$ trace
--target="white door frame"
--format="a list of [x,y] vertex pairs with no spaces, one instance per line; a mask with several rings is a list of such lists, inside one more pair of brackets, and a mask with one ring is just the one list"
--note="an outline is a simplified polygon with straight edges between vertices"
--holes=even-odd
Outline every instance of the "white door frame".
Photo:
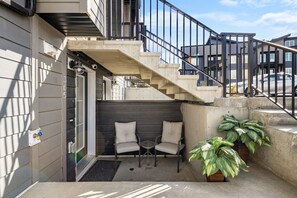
[[96,71],[93,70],[86,67],[85,68],[88,73],[87,83],[88,87],[87,86],[88,102],[87,100],[88,108],[87,112],[88,116],[87,115],[88,121],[87,119],[88,130],[87,143],[88,141],[87,155],[91,155],[95,156],[96,154]]
[[[84,169],[79,173],[78,174],[76,169],[76,181],[79,181],[83,176],[92,166],[96,161],[96,156],[95,158],[96,152],[96,71],[93,70],[87,67],[83,67],[86,69],[87,73],[87,95],[88,93],[87,102],[87,118],[86,122],[88,130],[87,131],[87,152],[86,156],[94,156],[94,157]],[[76,168],[77,170],[77,165]]]

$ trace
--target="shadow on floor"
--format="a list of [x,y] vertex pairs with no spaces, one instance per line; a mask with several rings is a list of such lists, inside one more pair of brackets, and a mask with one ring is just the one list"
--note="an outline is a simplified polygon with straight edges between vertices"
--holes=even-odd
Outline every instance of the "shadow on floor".
[[178,174],[176,169],[177,167],[177,163],[176,158],[166,157],[168,158],[159,157],[157,161],[157,167],[154,167],[154,159],[150,158],[148,162],[145,158],[141,162],[141,168],[138,167],[138,158],[119,158],[121,163],[112,181],[182,181],[186,182],[205,181],[205,178],[202,176],[198,176],[194,175],[192,170],[190,166],[187,162],[182,162],[180,165],[180,171]]

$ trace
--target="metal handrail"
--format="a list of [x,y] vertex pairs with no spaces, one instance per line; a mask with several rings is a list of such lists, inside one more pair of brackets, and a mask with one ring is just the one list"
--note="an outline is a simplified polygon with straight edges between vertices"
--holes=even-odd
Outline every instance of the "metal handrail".
[[204,24],[199,21],[183,11],[172,4],[165,0],[158,0],[161,2],[170,7],[178,12],[183,15],[191,21],[200,26],[205,27],[206,30],[213,33],[217,35],[219,35],[219,33],[218,33]]
[[[196,71],[197,71],[207,77],[214,81],[220,85],[222,85],[224,84],[211,76],[207,74],[202,70],[197,67],[191,63],[189,62],[179,55],[175,53],[163,45],[158,42],[154,40],[150,37],[142,33],[140,33],[142,36],[152,41],[156,44],[164,49],[180,59],[180,61],[184,62],[185,63],[190,66],[190,67]],[[163,40],[155,35],[154,35],[158,40],[162,40],[163,42]],[[150,34],[149,30],[148,32],[147,30],[146,32]],[[179,52],[182,52],[180,49]]]

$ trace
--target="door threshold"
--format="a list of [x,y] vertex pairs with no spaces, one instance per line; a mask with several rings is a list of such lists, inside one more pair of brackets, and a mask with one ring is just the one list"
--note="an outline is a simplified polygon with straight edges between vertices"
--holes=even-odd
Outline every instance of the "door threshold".
[[83,159],[82,158],[78,164],[77,165],[77,169],[76,167],[77,171],[76,182],[78,182],[86,173],[94,164],[97,160],[97,157],[96,157],[92,155],[86,155]]

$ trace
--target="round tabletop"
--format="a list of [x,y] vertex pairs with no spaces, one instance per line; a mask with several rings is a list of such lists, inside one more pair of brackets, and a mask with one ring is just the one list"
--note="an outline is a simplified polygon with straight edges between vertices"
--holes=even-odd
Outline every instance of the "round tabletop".
[[155,146],[155,142],[154,141],[146,140],[141,142],[140,141],[140,146],[146,149],[150,149],[154,147]]

